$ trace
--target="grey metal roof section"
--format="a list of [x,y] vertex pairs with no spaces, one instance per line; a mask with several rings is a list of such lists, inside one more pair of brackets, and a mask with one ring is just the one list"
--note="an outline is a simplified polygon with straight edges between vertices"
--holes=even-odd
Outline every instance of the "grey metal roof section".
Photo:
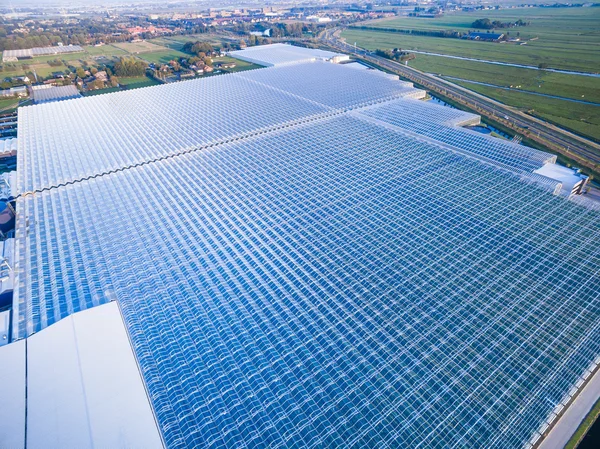
[[0,406],[0,448],[20,449],[25,447],[25,426],[26,392],[26,362],[25,339],[5,346],[0,346],[0,398],[2,398]]
[[159,448],[163,446],[117,304],[113,302],[72,316],[27,339],[27,447],[32,449],[39,448],[137,448],[142,449]]

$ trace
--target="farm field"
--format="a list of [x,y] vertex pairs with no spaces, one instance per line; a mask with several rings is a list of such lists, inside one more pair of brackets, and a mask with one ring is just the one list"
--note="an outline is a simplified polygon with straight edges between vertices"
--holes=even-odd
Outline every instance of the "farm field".
[[127,52],[110,44],[106,44],[98,47],[94,46],[85,46],[84,49],[86,54],[92,56],[104,56],[108,57],[119,56],[123,56],[127,54]]
[[[186,42],[194,42],[198,41],[203,42],[207,42],[211,44],[216,47],[222,46],[222,38],[219,37],[212,34],[192,34],[190,35],[167,36],[151,39],[150,42],[168,47],[173,48],[180,50]],[[179,49],[174,47],[179,46]]]
[[[171,49],[177,50],[178,51],[182,51],[184,45],[187,40],[183,41],[176,40],[176,36],[172,37],[165,37],[155,38],[148,41],[154,44]],[[191,40],[191,35],[190,38]]]
[[126,42],[111,44],[113,46],[126,52],[135,54],[140,53],[155,52],[169,50],[165,47],[148,41],[142,41],[140,42]]
[[[353,28],[344,31],[342,35],[347,41],[369,49],[400,48],[482,59],[536,66],[541,63],[545,63],[554,68],[579,71],[596,72],[600,66],[600,8],[516,8],[493,11],[481,11],[451,14],[435,19],[406,17],[364,22],[358,25],[392,30],[391,31],[365,30]],[[462,32],[475,31],[471,26],[473,21],[482,18],[506,22],[520,19],[532,22],[529,26],[498,30],[502,32],[509,32],[511,37],[517,37],[518,32],[523,40],[538,37],[525,45],[471,41],[459,39],[412,35],[392,31],[396,30],[453,30]]]
[[18,99],[12,98],[3,98],[1,99],[0,100],[0,113],[6,113],[13,109],[18,105],[19,101]]
[[139,54],[138,57],[150,63],[161,64],[165,64],[174,59],[177,59],[183,57],[188,58],[190,55],[177,50],[165,48],[164,50],[158,51]]
[[156,85],[161,83],[153,79],[146,76],[140,76],[138,77],[123,77],[119,78],[119,84],[123,85],[127,87],[127,89],[133,89],[142,87],[146,87]]
[[[516,8],[495,11],[491,10],[451,14],[436,19],[408,17],[399,17],[360,23],[367,27],[391,29],[391,31],[366,30],[354,28],[346,30],[342,33],[348,43],[355,43],[369,49],[385,49],[396,48],[533,66],[544,63],[553,68],[587,72],[600,72],[600,8]],[[588,137],[600,140],[600,106],[586,104],[536,95],[522,91],[564,97],[570,99],[600,103],[600,78],[550,72],[542,70],[497,65],[430,55],[419,54],[407,64],[411,67],[446,78],[452,77],[464,80],[450,79],[450,81],[504,103],[528,111],[541,118]],[[393,30],[453,30],[465,33],[474,30],[471,26],[473,21],[485,18],[506,22],[521,19],[532,24],[522,27],[496,30],[502,32],[508,31],[513,38],[518,32],[523,39],[538,38],[524,45],[473,41],[401,33]],[[490,84],[513,89],[509,91],[491,86],[478,85],[468,81]]]
[[546,94],[600,103],[600,79],[597,78],[556,73],[540,70],[535,70],[512,67],[500,66],[490,64],[425,55],[417,55],[416,59],[409,61],[408,65],[425,72],[439,75],[455,77],[474,81],[488,83],[504,87],[517,86],[521,89]]
[[535,96],[521,92],[511,91],[468,83],[453,81],[457,84],[506,104],[525,110],[533,111],[533,115],[593,139],[600,141],[600,107],[581,104],[560,100]]

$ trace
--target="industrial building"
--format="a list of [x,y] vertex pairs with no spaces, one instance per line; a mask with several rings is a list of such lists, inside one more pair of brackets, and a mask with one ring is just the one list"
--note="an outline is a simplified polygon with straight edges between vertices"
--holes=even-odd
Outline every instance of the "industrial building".
[[322,447],[424,447],[517,448],[538,446],[576,397],[594,403],[600,392],[590,389],[600,361],[600,210],[551,176],[557,158],[550,154],[470,130],[480,117],[423,100],[426,93],[396,78],[323,60],[279,45],[261,47],[264,69],[24,107],[18,111],[17,169],[4,196],[16,213],[9,269],[13,300],[0,306],[0,334],[9,336],[0,345],[0,447],[125,447],[129,448]]

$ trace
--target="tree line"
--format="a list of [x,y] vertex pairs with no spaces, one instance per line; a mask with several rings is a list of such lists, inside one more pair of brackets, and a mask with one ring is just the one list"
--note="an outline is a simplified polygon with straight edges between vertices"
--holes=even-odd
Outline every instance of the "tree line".
[[125,77],[140,76],[145,75],[146,70],[148,66],[146,62],[136,59],[132,57],[120,57],[118,61],[114,64],[113,71],[117,76]]
[[532,22],[526,22],[520,19],[515,22],[502,22],[497,20],[491,21],[488,17],[483,19],[478,19],[473,22],[471,26],[477,29],[484,29],[488,30],[493,29],[510,28],[515,27],[528,26]]
[[403,62],[414,59],[416,58],[415,54],[399,49],[390,50],[386,50],[376,49],[375,53],[379,56],[392,60]]

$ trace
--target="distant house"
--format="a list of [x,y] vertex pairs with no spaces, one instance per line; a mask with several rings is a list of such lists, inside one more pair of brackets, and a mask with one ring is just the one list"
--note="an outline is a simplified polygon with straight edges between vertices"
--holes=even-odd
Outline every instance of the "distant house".
[[57,78],[64,79],[65,75],[64,72],[60,71],[56,71],[58,72],[52,72],[52,74],[53,78]]
[[504,37],[503,33],[478,32],[477,32],[472,32],[467,35],[467,38],[471,40],[492,41],[498,41]]
[[94,76],[96,80],[105,81],[109,80],[108,79],[108,76],[106,71],[98,71]]

